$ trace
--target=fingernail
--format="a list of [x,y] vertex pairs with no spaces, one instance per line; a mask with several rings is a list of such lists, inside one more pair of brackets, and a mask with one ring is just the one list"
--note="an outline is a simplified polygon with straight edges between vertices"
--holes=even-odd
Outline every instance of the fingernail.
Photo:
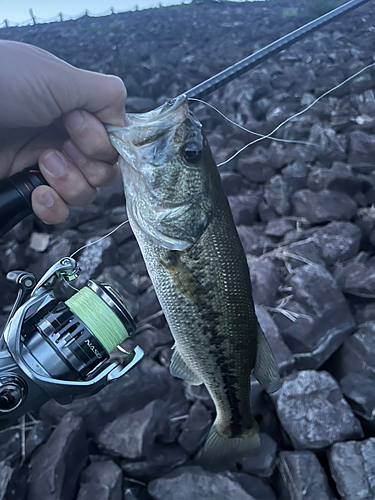
[[66,171],[66,164],[64,159],[59,153],[55,152],[49,152],[44,158],[42,162],[44,167],[51,175],[55,176],[59,176],[63,175]]
[[54,203],[54,197],[49,193],[43,193],[39,198],[39,202],[46,208],[51,208]]
[[83,126],[85,120],[83,115],[81,111],[80,110],[76,110],[66,115],[65,122],[65,123],[69,129],[76,131],[80,130]]
[[64,144],[63,149],[64,154],[65,154],[71,159],[73,163],[77,164],[81,164],[85,162],[86,161],[86,157],[85,156],[79,149],[71,140],[67,140]]

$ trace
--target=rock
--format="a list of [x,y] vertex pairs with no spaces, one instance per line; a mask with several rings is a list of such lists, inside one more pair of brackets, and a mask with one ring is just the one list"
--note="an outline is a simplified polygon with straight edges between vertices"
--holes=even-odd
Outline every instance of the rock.
[[371,438],[361,442],[353,441],[342,443],[337,443],[332,446],[329,456],[329,462],[332,475],[336,483],[337,490],[343,500],[372,500],[375,495],[375,438]]
[[51,236],[50,234],[46,233],[38,233],[34,232],[31,236],[29,244],[29,248],[35,252],[41,253],[43,252],[48,248]]
[[309,169],[307,165],[300,161],[295,161],[286,167],[282,170],[282,174],[283,178],[286,182],[289,188],[293,192],[302,189],[306,188],[307,177],[309,173]]
[[373,156],[371,153],[375,147],[375,136],[371,135],[359,130],[354,130],[356,131],[351,132],[350,137],[349,150],[348,163],[355,168],[368,167],[373,164]]
[[348,401],[355,414],[360,417],[366,431],[373,433],[375,430],[375,386],[374,379],[360,373],[348,373],[340,382],[340,386],[344,396]]
[[255,305],[255,309],[258,321],[270,345],[276,361],[280,375],[283,376],[291,371],[295,362],[293,355],[285,343],[276,324],[267,310],[264,306]]
[[367,297],[372,298],[375,294],[375,266],[368,266],[360,262],[351,262],[337,269],[336,273],[336,277],[344,292],[361,297]]
[[8,462],[2,461],[0,463],[0,500],[25,500],[27,495],[27,466],[23,466],[18,468],[12,468]]
[[112,461],[93,462],[82,472],[80,488],[78,493],[77,500],[123,500],[122,487],[122,472],[119,466]]
[[294,298],[283,308],[295,315],[295,322],[283,314],[275,314],[274,319],[280,330],[287,345],[294,355],[296,360],[296,366],[303,368],[318,368],[342,343],[345,339],[354,329],[355,323],[345,299],[336,282],[324,268],[315,264],[311,264],[295,269],[286,283],[291,287]]
[[313,224],[318,224],[335,220],[351,220],[357,214],[357,205],[348,195],[341,193],[325,189],[317,193],[307,189],[295,191],[292,200],[295,215],[299,217],[305,217]]
[[259,453],[256,457],[250,457],[244,458],[241,462],[241,471],[247,473],[262,477],[271,477],[276,467],[276,460],[277,444],[269,435],[262,433],[260,434],[261,446]]
[[260,193],[249,191],[247,193],[235,196],[229,196],[228,199],[234,220],[236,225],[252,225],[256,220],[258,213],[258,205],[260,201]]
[[226,475],[221,473],[214,473],[206,471],[200,467],[197,466],[193,467],[186,467],[180,468],[165,476],[154,480],[148,486],[148,490],[153,499],[158,500],[190,500],[193,498],[201,498],[207,500],[218,500],[218,493],[222,499],[229,500],[256,500],[252,496],[245,492],[238,483]]
[[334,221],[321,228],[317,229],[313,236],[313,241],[319,248],[324,261],[329,265],[331,265],[337,262],[343,262],[355,256],[359,250],[361,239],[361,232],[359,228],[352,223],[344,222],[336,222]]
[[351,373],[360,373],[371,378],[375,378],[375,322],[368,322],[360,326],[356,332],[348,338],[334,355],[332,360],[331,367],[335,377],[340,380]]
[[212,414],[200,401],[196,401],[190,409],[188,418],[182,422],[181,433],[178,439],[178,443],[190,454],[196,453],[202,445],[212,424]]
[[273,248],[275,245],[261,234],[261,228],[254,226],[251,227],[242,225],[237,227],[237,230],[239,235],[246,254],[256,255],[260,255],[264,253],[268,248]]
[[277,500],[275,494],[272,488],[267,484],[266,484],[259,478],[242,473],[232,473],[232,475],[242,488],[254,498],[254,500]]
[[26,267],[25,252],[24,246],[16,242],[9,242],[2,251],[1,260],[1,265],[4,272],[6,274],[10,271],[18,269],[22,269]]
[[48,423],[57,424],[67,411],[73,411],[75,415],[80,415],[85,421],[89,434],[97,434],[106,424],[125,412],[142,409],[154,399],[162,400],[167,404],[176,400],[180,401],[180,397],[184,390],[184,383],[170,375],[169,370],[146,356],[142,361],[133,368],[131,372],[105,387],[98,393],[90,397],[76,400],[70,404],[62,406],[53,401],[46,403],[40,410],[41,418]]
[[251,281],[252,285],[253,297],[254,302],[259,305],[262,304],[268,306],[274,306],[280,283],[279,273],[277,268],[271,261],[262,259],[251,259],[249,263]]
[[264,198],[267,206],[274,210],[276,214],[280,216],[289,214],[291,206],[290,203],[290,196],[292,191],[289,185],[285,179],[280,175],[274,175],[266,184],[264,190]]
[[272,166],[270,161],[271,153],[261,146],[259,146],[249,155],[239,157],[237,163],[237,170],[242,175],[250,182],[257,183],[264,183],[275,174],[275,170]]
[[[106,264],[112,261],[113,262],[114,247],[112,238],[110,236],[92,245],[85,248],[78,256],[78,263],[81,270],[79,277],[75,280],[75,286],[78,288],[82,286],[88,279],[95,277]],[[85,244],[88,245],[99,239],[96,237],[92,237],[87,240]]]
[[210,411],[214,410],[215,408],[213,401],[204,384],[197,386],[193,386],[189,384],[185,384],[185,395],[188,400],[193,402],[198,401],[202,402]]
[[[314,239],[310,237],[305,240],[298,241],[293,243],[288,246],[280,248],[278,252],[278,257],[285,261],[289,263],[291,268],[295,269],[294,268],[302,266],[305,264],[317,264],[324,265],[324,262],[322,258],[321,251],[319,247],[313,240]],[[290,237],[293,235],[289,233],[286,237]],[[287,239],[285,237],[284,241]]]
[[22,438],[21,433],[21,427],[16,428],[12,428],[4,429],[0,431],[0,462],[4,461],[13,466],[20,463],[21,459],[21,442]]
[[288,232],[295,228],[295,222],[282,218],[278,219],[270,220],[267,224],[265,230],[265,234],[272,237],[281,238]]
[[132,459],[140,459],[148,456],[151,451],[157,436],[162,430],[162,416],[165,409],[165,403],[159,400],[153,400],[142,409],[137,411],[124,413],[105,426],[97,435],[95,439],[99,447],[107,453],[116,456]]
[[360,423],[353,414],[348,404],[343,398],[338,385],[331,375],[326,372],[319,372],[308,370],[292,374],[285,379],[281,388],[273,397],[276,401],[276,411],[283,427],[289,436],[296,450],[321,450],[338,441],[363,437],[363,432]]
[[176,444],[162,445],[156,443],[153,449],[145,460],[137,461],[122,461],[121,466],[127,477],[130,477],[138,480],[147,482],[152,480],[157,477],[160,477],[174,469],[184,464],[188,458],[186,451]]
[[30,464],[30,480],[29,485],[28,500],[39,500],[42,498],[52,500],[73,500],[77,493],[79,477],[88,460],[88,447],[86,439],[84,424],[82,418],[75,416],[71,413],[67,413],[63,418],[45,444],[32,456]]
[[229,197],[234,197],[243,194],[246,189],[246,182],[243,176],[232,172],[223,172],[219,175],[221,175],[221,180],[222,184],[225,194]]
[[51,432],[51,427],[42,421],[32,423],[34,424],[28,433],[26,438],[25,447],[26,457],[31,456],[34,451],[42,444],[46,441],[49,436]]
[[339,135],[331,127],[326,127],[319,123],[317,123],[312,126],[310,133],[308,142],[316,144],[317,148],[315,151],[318,159],[327,167],[331,166],[333,161],[342,161],[346,159],[347,140],[345,135]]
[[283,496],[281,497],[290,500],[333,500],[336,498],[328,483],[328,480],[323,468],[314,453],[309,451],[282,451],[279,455],[279,464],[280,484]]

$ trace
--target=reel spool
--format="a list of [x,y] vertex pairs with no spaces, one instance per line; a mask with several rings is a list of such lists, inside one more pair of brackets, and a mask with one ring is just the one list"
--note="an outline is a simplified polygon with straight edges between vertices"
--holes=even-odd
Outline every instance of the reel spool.
[[68,403],[77,397],[84,397],[96,393],[110,381],[118,379],[130,370],[143,356],[143,352],[138,346],[121,361],[110,360],[110,353],[129,336],[135,332],[135,324],[121,296],[109,285],[90,279],[84,287],[66,301],[57,300],[54,293],[54,286],[58,281],[75,279],[80,272],[73,258],[64,258],[52,267],[37,284],[35,278],[32,274],[19,271],[8,273],[8,279],[19,285],[19,293],[4,332],[3,341],[8,349],[0,350],[0,429],[5,427],[27,412],[38,408],[51,398],[62,404]]

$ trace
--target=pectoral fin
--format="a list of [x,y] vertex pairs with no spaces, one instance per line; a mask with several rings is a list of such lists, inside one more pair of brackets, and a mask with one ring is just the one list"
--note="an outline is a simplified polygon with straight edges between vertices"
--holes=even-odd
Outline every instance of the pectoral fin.
[[174,283],[181,293],[193,302],[197,302],[201,300],[201,286],[199,282],[186,265],[181,260],[178,252],[174,251],[170,251],[164,258],[160,260],[161,264],[169,274],[173,280]]
[[277,391],[281,385],[281,381],[273,354],[266,338],[260,326],[258,324],[257,337],[257,356],[253,374],[266,391],[270,393]]
[[171,360],[170,369],[170,373],[174,376],[183,380],[192,385],[198,385],[202,384],[202,383],[197,376],[186,364],[177,350],[175,349]]

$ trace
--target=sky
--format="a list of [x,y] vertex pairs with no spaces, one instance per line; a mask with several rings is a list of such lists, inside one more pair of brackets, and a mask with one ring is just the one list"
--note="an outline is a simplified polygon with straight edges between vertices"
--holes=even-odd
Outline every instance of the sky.
[[[75,16],[81,14],[87,9],[94,14],[104,13],[113,7],[117,10],[133,10],[137,4],[141,8],[156,7],[160,2],[160,0],[48,0],[0,0],[0,24],[5,19],[14,22],[22,22],[30,19],[29,9],[32,8],[35,16],[38,18],[47,19],[55,17],[59,12],[71,16]],[[161,0],[163,6],[181,3],[183,0]]]

